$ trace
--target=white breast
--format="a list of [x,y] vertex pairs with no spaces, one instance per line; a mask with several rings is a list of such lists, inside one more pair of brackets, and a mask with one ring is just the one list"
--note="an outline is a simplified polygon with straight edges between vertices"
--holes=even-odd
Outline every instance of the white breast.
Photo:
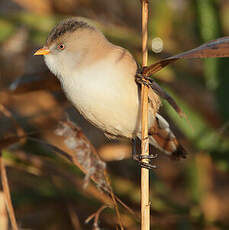
[[87,119],[96,126],[109,133],[120,136],[125,136],[130,138],[136,135],[136,130],[138,130],[139,112],[139,106],[138,89],[134,79],[134,74],[132,70],[127,71],[122,69],[117,63],[116,67],[113,62],[109,63],[109,61],[105,60],[99,62],[77,71],[70,76],[64,76],[61,80],[63,88],[68,98],[73,104],[83,115]]

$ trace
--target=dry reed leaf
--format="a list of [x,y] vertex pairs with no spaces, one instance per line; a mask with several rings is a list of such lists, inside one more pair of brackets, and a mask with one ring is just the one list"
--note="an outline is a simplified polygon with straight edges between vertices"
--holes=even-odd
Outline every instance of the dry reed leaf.
[[105,177],[105,172],[106,164],[102,161],[101,161],[94,148],[90,143],[88,139],[84,136],[81,130],[72,123],[73,122],[67,121],[69,122],[61,122],[58,129],[56,130],[56,134],[65,138],[64,142],[68,148],[74,151],[74,155],[72,157],[74,163],[81,169],[85,172],[85,181],[84,188],[86,188],[88,184],[91,177],[95,179],[96,181],[97,186],[101,187],[105,187],[108,191],[110,190],[110,186],[107,185]]
[[181,59],[190,59],[203,58],[224,57],[229,57],[229,35],[228,37],[224,37],[205,43],[202,45],[198,47],[171,57],[166,58],[147,67],[144,67],[142,73],[143,75],[148,77],[157,72],[169,64]]
[[64,141],[67,147],[71,150],[73,150],[73,155],[71,152],[70,154],[62,150],[55,146],[49,144],[41,140],[34,138],[30,137],[29,139],[35,141],[44,145],[50,148],[51,150],[60,154],[69,160],[79,168],[85,173],[84,188],[88,187],[89,180],[92,179],[101,190],[106,192],[111,196],[118,220],[121,230],[123,227],[121,221],[121,217],[118,208],[116,200],[131,213],[133,214],[133,211],[114,195],[105,169],[106,167],[105,162],[101,161],[95,149],[91,144],[88,139],[84,136],[80,129],[71,122],[67,121],[68,122],[61,122],[59,127],[56,131],[57,135],[64,137]]
[[192,126],[184,112],[181,109],[177,104],[174,99],[155,82],[150,76],[156,73],[168,65],[178,60],[183,59],[209,58],[218,57],[229,57],[229,36],[227,37],[222,37],[204,44],[198,47],[171,57],[166,58],[149,66],[146,66],[142,68],[137,75],[137,79],[139,78],[138,74],[142,76],[142,80],[143,84],[147,85],[153,89],[159,96],[168,101],[168,102],[180,116],[185,118],[189,125],[192,130],[193,130]]
[[85,179],[84,188],[88,186],[89,181],[91,178],[95,181],[97,186],[108,192],[112,199],[114,208],[116,212],[117,217],[120,228],[123,229],[123,224],[122,226],[121,218],[116,200],[120,201],[114,194],[110,185],[110,182],[106,170],[106,164],[99,158],[98,154],[95,149],[91,144],[89,140],[87,139],[79,128],[71,122],[67,121],[68,122],[61,122],[60,127],[56,130],[56,134],[60,136],[65,136],[65,143],[69,149],[74,151],[73,161],[85,174]]

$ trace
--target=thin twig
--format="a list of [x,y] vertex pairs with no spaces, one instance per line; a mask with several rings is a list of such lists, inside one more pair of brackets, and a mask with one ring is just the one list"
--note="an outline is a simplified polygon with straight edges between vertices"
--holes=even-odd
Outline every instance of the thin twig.
[[[150,228],[150,216],[149,193],[149,170],[142,167],[141,172],[141,230],[149,230]],[[149,150],[148,127],[148,87],[142,84],[141,97],[141,118],[142,130],[141,153],[143,155],[149,155]],[[142,52],[143,56],[142,63],[143,67],[147,66],[148,52],[147,48],[148,34],[147,26],[148,24],[148,0],[142,0]],[[148,160],[144,159],[145,162],[148,163]]]
[[11,221],[12,227],[13,230],[17,230],[20,228],[18,228],[16,220],[14,211],[10,194],[10,191],[7,176],[4,163],[2,156],[1,156],[0,160],[1,174],[2,185],[5,198],[9,215]]
[[9,223],[7,209],[6,205],[5,198],[3,191],[0,191],[0,224],[1,230],[8,230],[8,221]]
[[95,229],[99,229],[99,227],[98,223],[100,215],[103,210],[109,206],[106,205],[102,205],[97,211],[88,217],[85,221],[85,223],[87,223],[93,219],[94,219],[93,228]]
[[106,170],[105,172],[105,177],[106,181],[110,188],[110,193],[113,203],[114,207],[117,217],[118,223],[120,227],[121,230],[125,230],[124,229],[122,222],[121,217],[117,203],[117,199],[114,194],[112,190],[110,180],[108,176]]
[[79,219],[75,211],[74,210],[73,205],[69,203],[68,205],[67,203],[67,206],[70,218],[72,225],[72,227],[76,230],[82,230],[82,228],[81,228]]

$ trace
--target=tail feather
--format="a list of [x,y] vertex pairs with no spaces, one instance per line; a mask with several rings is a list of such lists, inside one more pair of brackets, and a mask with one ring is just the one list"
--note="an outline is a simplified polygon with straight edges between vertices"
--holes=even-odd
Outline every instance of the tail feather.
[[169,125],[165,119],[161,116],[158,114],[156,114],[156,118],[154,123],[152,127],[150,128],[149,132],[150,144],[151,144],[160,150],[168,155],[173,159],[187,158],[186,157],[186,151],[183,147],[178,141],[173,133],[170,129]]

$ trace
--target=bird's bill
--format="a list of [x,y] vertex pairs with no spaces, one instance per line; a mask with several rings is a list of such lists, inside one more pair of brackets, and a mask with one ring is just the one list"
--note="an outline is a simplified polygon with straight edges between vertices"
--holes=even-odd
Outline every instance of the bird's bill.
[[34,55],[46,55],[50,53],[50,49],[46,48],[48,47],[44,47],[40,49],[35,52]]

